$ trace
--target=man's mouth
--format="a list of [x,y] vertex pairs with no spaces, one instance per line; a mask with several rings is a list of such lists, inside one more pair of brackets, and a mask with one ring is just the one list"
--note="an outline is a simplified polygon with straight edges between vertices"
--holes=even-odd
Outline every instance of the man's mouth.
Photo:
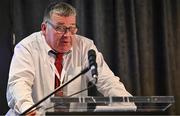
[[69,43],[69,41],[61,41],[61,43]]

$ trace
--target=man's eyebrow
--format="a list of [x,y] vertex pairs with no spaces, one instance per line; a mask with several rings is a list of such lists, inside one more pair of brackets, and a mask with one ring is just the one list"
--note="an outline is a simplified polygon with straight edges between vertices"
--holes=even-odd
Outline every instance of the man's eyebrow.
[[58,22],[57,25],[63,25],[65,23],[62,23]]
[[[64,23],[58,22],[57,25],[64,25]],[[76,25],[76,23],[72,23],[69,25]]]

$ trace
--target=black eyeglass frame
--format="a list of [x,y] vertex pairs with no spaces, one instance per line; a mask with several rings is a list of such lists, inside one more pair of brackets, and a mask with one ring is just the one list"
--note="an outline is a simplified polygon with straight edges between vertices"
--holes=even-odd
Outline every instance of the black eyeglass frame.
[[68,27],[61,25],[63,26],[56,26],[52,23],[50,21],[46,21],[46,23],[50,24],[50,26],[58,32],[61,33],[66,33],[68,29],[72,34],[75,34],[78,28],[77,24],[74,28],[73,26]]

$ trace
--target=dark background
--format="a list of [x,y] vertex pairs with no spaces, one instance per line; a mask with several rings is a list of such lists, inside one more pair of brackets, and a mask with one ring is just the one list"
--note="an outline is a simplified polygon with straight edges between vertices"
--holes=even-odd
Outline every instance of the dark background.
[[[79,31],[78,33],[91,39],[94,41],[98,48],[103,54],[106,61],[114,73],[119,76],[127,89],[131,93],[135,96],[175,96],[175,103],[168,109],[167,114],[180,114],[180,46],[180,0],[65,0],[77,8],[78,15],[77,15]],[[8,108],[6,100],[6,88],[7,84],[9,67],[12,55],[13,55],[13,49],[16,44],[25,37],[34,32],[40,30],[40,28],[44,9],[51,0],[0,0],[0,52],[1,56],[0,61],[0,114],[4,114],[7,112]]]

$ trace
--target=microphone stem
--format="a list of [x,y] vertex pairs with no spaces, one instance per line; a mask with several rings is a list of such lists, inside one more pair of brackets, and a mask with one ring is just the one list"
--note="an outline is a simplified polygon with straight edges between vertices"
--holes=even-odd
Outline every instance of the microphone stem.
[[19,115],[24,115],[30,111],[41,103],[47,99],[52,95],[64,87],[70,83],[78,77],[83,74],[89,71],[90,68],[89,67],[84,69],[80,72],[80,73],[70,80],[62,85],[62,86],[57,87],[55,90],[45,97],[35,104],[31,106],[31,107],[26,110],[21,114]]

